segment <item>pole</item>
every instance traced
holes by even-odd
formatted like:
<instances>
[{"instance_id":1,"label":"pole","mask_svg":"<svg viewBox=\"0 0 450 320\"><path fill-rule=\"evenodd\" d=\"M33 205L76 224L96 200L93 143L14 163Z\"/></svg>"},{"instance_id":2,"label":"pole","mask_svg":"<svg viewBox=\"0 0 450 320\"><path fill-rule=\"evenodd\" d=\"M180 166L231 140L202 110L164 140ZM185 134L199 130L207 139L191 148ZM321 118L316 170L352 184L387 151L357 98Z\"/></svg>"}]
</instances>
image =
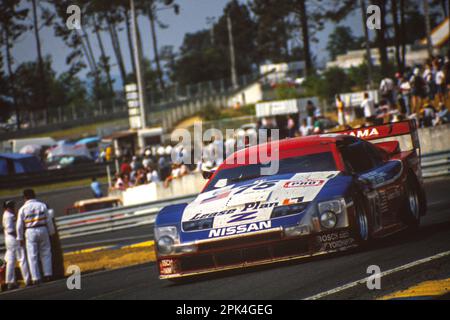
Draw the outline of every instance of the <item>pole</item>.
<instances>
[{"instance_id":1,"label":"pole","mask_svg":"<svg viewBox=\"0 0 450 320\"><path fill-rule=\"evenodd\" d=\"M429 58L432 58L433 54L432 42L431 37L431 27L430 22L429 7L428 0L423 0L424 9L425 21L426 29L427 47Z\"/></svg>"},{"instance_id":2,"label":"pole","mask_svg":"<svg viewBox=\"0 0 450 320\"><path fill-rule=\"evenodd\" d=\"M373 69L372 62L370 43L369 33L368 32L366 24L366 5L364 0L360 0L362 19L363 26L365 39L365 43L367 59L368 67L368 83L370 88L374 87L373 86L372 69Z\"/></svg>"},{"instance_id":3,"label":"pole","mask_svg":"<svg viewBox=\"0 0 450 320\"><path fill-rule=\"evenodd\" d=\"M141 122L141 129L147 128L146 127L145 101L144 98L141 69L141 62L138 45L137 35L137 31L136 24L137 26L135 7L134 0L130 0L131 19L132 25L133 50L136 63L136 74L138 89L139 102Z\"/></svg>"},{"instance_id":4,"label":"pole","mask_svg":"<svg viewBox=\"0 0 450 320\"><path fill-rule=\"evenodd\" d=\"M233 89L238 87L237 76L235 59L234 40L233 41L232 23L231 18L229 12L227 15L227 20L228 32L230 52L231 68L231 77Z\"/></svg>"}]
</instances>

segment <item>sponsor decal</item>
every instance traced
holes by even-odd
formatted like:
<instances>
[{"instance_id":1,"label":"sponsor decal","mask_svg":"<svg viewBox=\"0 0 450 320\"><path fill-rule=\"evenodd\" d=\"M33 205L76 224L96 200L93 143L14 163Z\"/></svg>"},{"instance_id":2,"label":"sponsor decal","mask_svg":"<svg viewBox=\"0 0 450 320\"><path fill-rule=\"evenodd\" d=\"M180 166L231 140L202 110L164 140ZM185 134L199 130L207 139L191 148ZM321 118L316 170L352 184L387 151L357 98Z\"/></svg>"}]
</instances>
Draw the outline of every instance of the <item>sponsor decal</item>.
<instances>
[{"instance_id":1,"label":"sponsor decal","mask_svg":"<svg viewBox=\"0 0 450 320\"><path fill-rule=\"evenodd\" d=\"M207 213L199 213L193 216L190 220L197 220L202 219L211 218L219 216L231 214L236 212L237 209L233 208L235 209L224 210L219 212Z\"/></svg>"},{"instance_id":2,"label":"sponsor decal","mask_svg":"<svg viewBox=\"0 0 450 320\"><path fill-rule=\"evenodd\" d=\"M342 231L340 232L333 232L324 234L317 236L317 241L321 246L319 251L325 251L338 249L347 247L353 244L356 241L350 237L350 233L347 231Z\"/></svg>"},{"instance_id":3,"label":"sponsor decal","mask_svg":"<svg viewBox=\"0 0 450 320\"><path fill-rule=\"evenodd\" d=\"M379 131L375 128L367 129L365 129L352 131L344 133L343 134L354 136L360 138L366 138L379 135Z\"/></svg>"},{"instance_id":4,"label":"sponsor decal","mask_svg":"<svg viewBox=\"0 0 450 320\"><path fill-rule=\"evenodd\" d=\"M302 203L304 198L305 197L295 197L297 198L285 199L283 200L282 204L284 205L288 205Z\"/></svg>"},{"instance_id":5,"label":"sponsor decal","mask_svg":"<svg viewBox=\"0 0 450 320\"><path fill-rule=\"evenodd\" d=\"M325 181L326 180L318 179L306 179L308 180L298 181L290 181L285 183L283 187L284 188L290 188L309 187L314 187L321 186Z\"/></svg>"},{"instance_id":6,"label":"sponsor decal","mask_svg":"<svg viewBox=\"0 0 450 320\"><path fill-rule=\"evenodd\" d=\"M278 205L278 202L266 203L262 203L259 201L255 202L251 202L244 204L244 208L240 211L243 212L245 212L249 210L263 209L275 207Z\"/></svg>"},{"instance_id":7,"label":"sponsor decal","mask_svg":"<svg viewBox=\"0 0 450 320\"><path fill-rule=\"evenodd\" d=\"M231 191L225 191L227 192L222 192L214 195L211 197L205 199L201 201L201 204L207 203L221 199L227 198L230 195Z\"/></svg>"},{"instance_id":8,"label":"sponsor decal","mask_svg":"<svg viewBox=\"0 0 450 320\"><path fill-rule=\"evenodd\" d=\"M268 221L264 221L241 225L221 228L210 230L208 237L211 238L226 236L236 235L241 234L253 232L271 228L271 222L270 220Z\"/></svg>"},{"instance_id":9,"label":"sponsor decal","mask_svg":"<svg viewBox=\"0 0 450 320\"><path fill-rule=\"evenodd\" d=\"M239 213L232 216L231 217L232 219L228 221L228 223L232 223L244 221L256 219L255 218L258 216L254 215L258 213L258 211L252 211L254 212Z\"/></svg>"}]
</instances>

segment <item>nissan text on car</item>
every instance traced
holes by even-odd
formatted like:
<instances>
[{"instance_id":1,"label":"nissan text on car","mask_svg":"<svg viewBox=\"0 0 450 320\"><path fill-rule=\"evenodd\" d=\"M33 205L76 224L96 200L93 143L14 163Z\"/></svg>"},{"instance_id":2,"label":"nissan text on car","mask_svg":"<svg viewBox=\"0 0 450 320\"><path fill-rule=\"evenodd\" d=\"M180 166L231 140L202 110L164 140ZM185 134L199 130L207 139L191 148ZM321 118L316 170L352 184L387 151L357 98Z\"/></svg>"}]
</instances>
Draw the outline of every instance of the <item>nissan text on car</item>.
<instances>
[{"instance_id":1,"label":"nissan text on car","mask_svg":"<svg viewBox=\"0 0 450 320\"><path fill-rule=\"evenodd\" d=\"M264 146L270 151L276 144L279 154L279 168L277 173L272 175L261 175L261 170L269 164L248 162L258 151L261 145L240 150L230 156L234 160L245 156L246 162L238 165L236 161L225 161L210 177L203 190L192 203L168 206L160 211L155 221L155 239L160 279L175 279L207 273L297 259L341 251L360 246L408 228L417 228L426 210L426 201L423 189L420 165L420 148L415 121L405 121L332 134L295 138L269 143Z\"/></svg>"}]
</instances>

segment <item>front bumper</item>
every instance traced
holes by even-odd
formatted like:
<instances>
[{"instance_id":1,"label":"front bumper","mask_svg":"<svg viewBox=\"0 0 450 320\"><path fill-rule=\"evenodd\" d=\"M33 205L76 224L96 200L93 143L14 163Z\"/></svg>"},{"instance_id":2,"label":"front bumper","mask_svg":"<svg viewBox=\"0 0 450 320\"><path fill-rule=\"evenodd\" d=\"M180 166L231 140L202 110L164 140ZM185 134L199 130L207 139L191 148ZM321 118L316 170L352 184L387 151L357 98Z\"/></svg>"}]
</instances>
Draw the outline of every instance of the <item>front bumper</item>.
<instances>
[{"instance_id":1,"label":"front bumper","mask_svg":"<svg viewBox=\"0 0 450 320\"><path fill-rule=\"evenodd\" d=\"M248 267L315 256L345 250L356 247L356 241L352 235L351 228L349 227L290 238L285 238L282 227L244 235L225 237L196 243L197 251L192 253L188 253L171 256L158 257L158 263L160 279L170 279L193 276L208 273Z\"/></svg>"}]
</instances>

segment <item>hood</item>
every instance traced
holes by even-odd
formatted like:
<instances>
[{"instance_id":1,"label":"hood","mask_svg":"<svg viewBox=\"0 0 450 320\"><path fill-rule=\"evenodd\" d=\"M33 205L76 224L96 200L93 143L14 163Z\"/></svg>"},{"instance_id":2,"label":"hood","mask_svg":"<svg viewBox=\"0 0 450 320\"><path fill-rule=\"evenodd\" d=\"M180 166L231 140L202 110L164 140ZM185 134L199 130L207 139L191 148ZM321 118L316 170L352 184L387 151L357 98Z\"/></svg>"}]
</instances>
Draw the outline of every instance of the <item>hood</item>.
<instances>
[{"instance_id":1,"label":"hood","mask_svg":"<svg viewBox=\"0 0 450 320\"><path fill-rule=\"evenodd\" d=\"M273 209L278 206L313 201L329 180L336 177L340 171L328 171L324 172L302 173L274 176L261 177L253 180L245 181L207 192L201 194L191 203L185 208L182 218L182 222L198 220L210 218L214 218L213 228L219 228L238 225L244 223L264 221L269 220Z\"/></svg>"}]
</instances>

